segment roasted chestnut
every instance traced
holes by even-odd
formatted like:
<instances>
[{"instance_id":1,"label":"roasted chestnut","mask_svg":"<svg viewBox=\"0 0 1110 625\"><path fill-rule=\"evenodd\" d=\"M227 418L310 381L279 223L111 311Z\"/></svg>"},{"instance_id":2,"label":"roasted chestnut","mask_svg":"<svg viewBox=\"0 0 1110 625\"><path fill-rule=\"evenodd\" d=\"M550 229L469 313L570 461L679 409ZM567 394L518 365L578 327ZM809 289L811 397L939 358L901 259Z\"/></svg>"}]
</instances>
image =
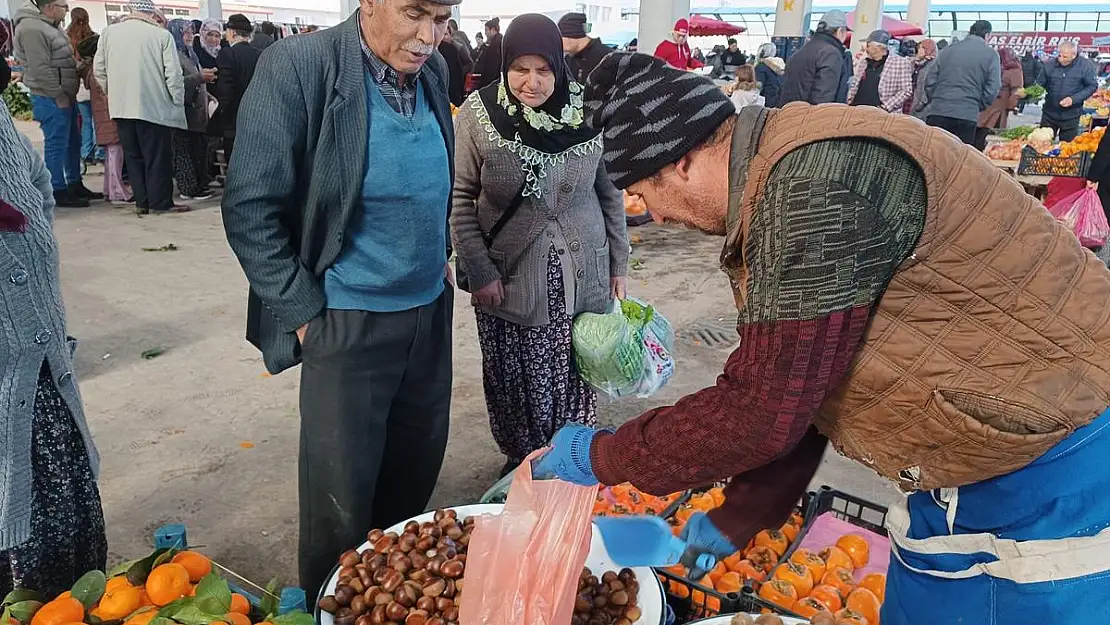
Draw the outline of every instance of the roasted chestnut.
<instances>
[{"instance_id":1,"label":"roasted chestnut","mask_svg":"<svg viewBox=\"0 0 1110 625\"><path fill-rule=\"evenodd\" d=\"M459 618L459 609L453 606L442 612L442 617L447 621L453 623L457 622Z\"/></svg>"},{"instance_id":2,"label":"roasted chestnut","mask_svg":"<svg viewBox=\"0 0 1110 625\"><path fill-rule=\"evenodd\" d=\"M404 621L404 625L426 625L429 615L427 611L423 610L415 610L410 612Z\"/></svg>"},{"instance_id":3,"label":"roasted chestnut","mask_svg":"<svg viewBox=\"0 0 1110 625\"><path fill-rule=\"evenodd\" d=\"M334 597L340 606L349 606L356 593L355 589L345 585L337 588Z\"/></svg>"},{"instance_id":4,"label":"roasted chestnut","mask_svg":"<svg viewBox=\"0 0 1110 625\"><path fill-rule=\"evenodd\" d=\"M433 597L438 597L443 593L447 586L446 581L439 579L435 579L428 582L423 586L422 592L424 596Z\"/></svg>"},{"instance_id":5,"label":"roasted chestnut","mask_svg":"<svg viewBox=\"0 0 1110 625\"><path fill-rule=\"evenodd\" d=\"M350 604L350 608L356 617L361 616L366 613L367 609L366 601L360 593L353 598Z\"/></svg>"},{"instance_id":6,"label":"roasted chestnut","mask_svg":"<svg viewBox=\"0 0 1110 625\"><path fill-rule=\"evenodd\" d=\"M379 539L384 536L384 531L379 529L375 529L368 532L367 537L367 542L373 544Z\"/></svg>"},{"instance_id":7,"label":"roasted chestnut","mask_svg":"<svg viewBox=\"0 0 1110 625\"><path fill-rule=\"evenodd\" d=\"M391 593L401 586L405 580L404 575L394 569L385 569L385 574L381 583L382 590L387 593Z\"/></svg>"},{"instance_id":8,"label":"roasted chestnut","mask_svg":"<svg viewBox=\"0 0 1110 625\"><path fill-rule=\"evenodd\" d=\"M356 618L350 609L346 607L341 607L334 615L334 622L338 625L354 625Z\"/></svg>"},{"instance_id":9,"label":"roasted chestnut","mask_svg":"<svg viewBox=\"0 0 1110 625\"><path fill-rule=\"evenodd\" d=\"M464 564L456 559L452 559L443 563L439 568L439 573L446 578L456 579L462 576L465 568Z\"/></svg>"},{"instance_id":10,"label":"roasted chestnut","mask_svg":"<svg viewBox=\"0 0 1110 625\"><path fill-rule=\"evenodd\" d=\"M340 605L335 596L329 595L320 599L318 606L322 611L333 614L339 609Z\"/></svg>"}]
</instances>

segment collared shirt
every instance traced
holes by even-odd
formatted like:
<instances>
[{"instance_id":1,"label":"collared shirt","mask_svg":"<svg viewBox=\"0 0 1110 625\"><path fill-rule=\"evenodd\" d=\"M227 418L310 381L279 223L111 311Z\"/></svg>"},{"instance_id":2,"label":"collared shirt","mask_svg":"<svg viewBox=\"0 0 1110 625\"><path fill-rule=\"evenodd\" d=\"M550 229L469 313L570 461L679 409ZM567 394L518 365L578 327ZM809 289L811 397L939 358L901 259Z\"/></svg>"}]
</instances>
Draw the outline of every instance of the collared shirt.
<instances>
[{"instance_id":1,"label":"collared shirt","mask_svg":"<svg viewBox=\"0 0 1110 625\"><path fill-rule=\"evenodd\" d=\"M393 108L396 112L408 118L412 117L415 110L417 91L417 80L422 69L411 75L402 75L379 58L370 48L362 35L361 22L359 20L359 38L363 54L363 59L366 66L384 98Z\"/></svg>"}]
</instances>

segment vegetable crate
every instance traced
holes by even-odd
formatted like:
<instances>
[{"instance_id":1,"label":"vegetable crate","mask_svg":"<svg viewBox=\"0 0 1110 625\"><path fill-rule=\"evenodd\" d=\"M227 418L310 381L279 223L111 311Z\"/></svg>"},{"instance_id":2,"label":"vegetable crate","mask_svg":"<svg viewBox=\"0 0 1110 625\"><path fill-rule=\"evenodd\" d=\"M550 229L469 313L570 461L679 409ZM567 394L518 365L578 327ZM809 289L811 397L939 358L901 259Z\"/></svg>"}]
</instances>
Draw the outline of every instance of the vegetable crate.
<instances>
[{"instance_id":1,"label":"vegetable crate","mask_svg":"<svg viewBox=\"0 0 1110 625\"><path fill-rule=\"evenodd\" d=\"M885 524L888 508L834 489L828 486L822 486L817 492L810 493L805 525L796 542L797 546L802 543L816 519L826 513L831 512L840 519L884 537L888 536Z\"/></svg>"},{"instance_id":2,"label":"vegetable crate","mask_svg":"<svg viewBox=\"0 0 1110 625\"><path fill-rule=\"evenodd\" d=\"M1031 147L1027 146L1022 149L1021 157L1017 171L1017 175L1064 177L1085 177L1090 166L1091 157L1089 153L1083 152L1070 157L1050 156L1041 154Z\"/></svg>"},{"instance_id":3,"label":"vegetable crate","mask_svg":"<svg viewBox=\"0 0 1110 625\"><path fill-rule=\"evenodd\" d=\"M675 612L675 623L685 623L698 619L741 612L758 613L769 611L780 615L798 617L793 612L786 610L759 597L753 587L747 586L737 593L722 593L714 589L689 580L684 577L663 569L655 569L663 584L668 605Z\"/></svg>"}]
</instances>

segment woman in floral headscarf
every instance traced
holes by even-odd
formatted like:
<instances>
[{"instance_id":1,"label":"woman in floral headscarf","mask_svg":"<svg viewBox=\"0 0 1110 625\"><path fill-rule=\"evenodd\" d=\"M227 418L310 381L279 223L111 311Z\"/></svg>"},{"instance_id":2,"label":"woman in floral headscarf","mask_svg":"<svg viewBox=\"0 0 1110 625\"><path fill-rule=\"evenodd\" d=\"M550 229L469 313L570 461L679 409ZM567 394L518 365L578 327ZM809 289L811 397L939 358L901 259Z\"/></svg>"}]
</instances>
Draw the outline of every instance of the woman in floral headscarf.
<instances>
[{"instance_id":1,"label":"woman in floral headscarf","mask_svg":"<svg viewBox=\"0 0 1110 625\"><path fill-rule=\"evenodd\" d=\"M555 432L566 423L595 424L597 397L577 373L572 355L571 332L573 316L584 312L605 313L614 298L624 298L628 250L623 197L608 179L601 156L601 136L583 122L583 86L573 81L564 61L561 36L556 24L544 15L532 14L515 17L504 37L501 80L479 90L465 102L457 118L456 181L453 196L452 227L460 270L467 278L461 286L472 293L483 359L484 387L493 436L507 459L504 472L511 470L531 452L547 445Z\"/></svg>"}]
</instances>

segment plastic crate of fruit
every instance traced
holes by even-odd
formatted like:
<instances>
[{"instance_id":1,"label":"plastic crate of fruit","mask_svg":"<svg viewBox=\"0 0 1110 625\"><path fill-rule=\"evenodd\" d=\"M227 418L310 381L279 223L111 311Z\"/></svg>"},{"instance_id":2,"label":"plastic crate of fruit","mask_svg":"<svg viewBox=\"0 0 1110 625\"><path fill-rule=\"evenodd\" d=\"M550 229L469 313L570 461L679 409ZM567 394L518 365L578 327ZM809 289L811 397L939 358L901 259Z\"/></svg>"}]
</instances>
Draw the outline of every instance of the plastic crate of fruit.
<instances>
[{"instance_id":1,"label":"plastic crate of fruit","mask_svg":"<svg viewBox=\"0 0 1110 625\"><path fill-rule=\"evenodd\" d=\"M790 560L805 567L810 573L808 581L801 576L790 577L788 585L777 585L775 598L764 592L764 598L774 604L777 612L811 618L824 611L876 624L885 597L886 573L889 565L890 547L884 526L887 508L864 499L824 486L810 495L805 524L795 543Z\"/></svg>"},{"instance_id":2,"label":"plastic crate of fruit","mask_svg":"<svg viewBox=\"0 0 1110 625\"><path fill-rule=\"evenodd\" d=\"M798 568L788 564L797 544L804 522L803 510L809 507L808 494L793 515L781 527L760 531L744 549L721 562L701 580L692 580L686 577L687 572L681 565L657 570L666 593L669 605L674 609L679 622L729 613L772 609L784 614L792 614L770 601L779 597L773 590L779 586L779 577L790 577L792 569L797 572ZM723 487L717 486L707 491L694 493L668 518L676 534L680 534L685 524L694 513L707 511L719 506L723 501Z\"/></svg>"},{"instance_id":3,"label":"plastic crate of fruit","mask_svg":"<svg viewBox=\"0 0 1110 625\"><path fill-rule=\"evenodd\" d=\"M1085 152L1066 157L1041 154L1031 147L1027 146L1021 150L1021 157L1017 171L1017 175L1064 177L1085 177L1090 166L1091 155Z\"/></svg>"},{"instance_id":4,"label":"plastic crate of fruit","mask_svg":"<svg viewBox=\"0 0 1110 625\"><path fill-rule=\"evenodd\" d=\"M615 515L643 515L660 516L666 518L675 512L680 504L689 498L689 492L681 492L661 497L644 493L627 483L600 488L594 506L594 515L608 516ZM480 504L500 504L505 503L515 472L511 472L494 484L480 499Z\"/></svg>"}]
</instances>

